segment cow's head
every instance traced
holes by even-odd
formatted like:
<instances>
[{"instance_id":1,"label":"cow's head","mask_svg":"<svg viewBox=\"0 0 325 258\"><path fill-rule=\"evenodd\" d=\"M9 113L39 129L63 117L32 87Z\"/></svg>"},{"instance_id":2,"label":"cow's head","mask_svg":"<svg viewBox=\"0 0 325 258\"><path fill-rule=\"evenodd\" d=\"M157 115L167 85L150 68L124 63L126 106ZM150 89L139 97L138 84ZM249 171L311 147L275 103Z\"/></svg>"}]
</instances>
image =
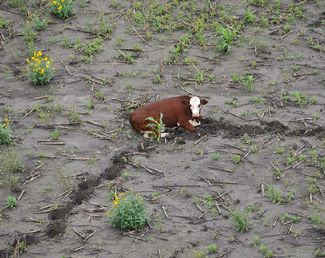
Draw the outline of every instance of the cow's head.
<instances>
[{"instance_id":1,"label":"cow's head","mask_svg":"<svg viewBox=\"0 0 325 258\"><path fill-rule=\"evenodd\" d=\"M189 100L186 100L185 103L190 106L189 107L191 111L192 115L193 118L197 118L200 117L200 111L201 105L204 105L208 103L209 102L205 99L200 99L199 97L193 96L194 97L190 97Z\"/></svg>"}]
</instances>

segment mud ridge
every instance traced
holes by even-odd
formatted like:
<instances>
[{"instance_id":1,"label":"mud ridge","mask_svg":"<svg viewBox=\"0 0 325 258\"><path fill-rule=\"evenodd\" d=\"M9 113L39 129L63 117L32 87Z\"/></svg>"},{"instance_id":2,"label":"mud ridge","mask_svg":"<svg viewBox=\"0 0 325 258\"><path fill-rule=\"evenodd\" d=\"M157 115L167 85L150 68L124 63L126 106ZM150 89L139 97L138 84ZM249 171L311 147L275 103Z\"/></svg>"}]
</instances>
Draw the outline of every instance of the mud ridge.
<instances>
[{"instance_id":1,"label":"mud ridge","mask_svg":"<svg viewBox=\"0 0 325 258\"><path fill-rule=\"evenodd\" d=\"M112 180L119 176L123 168L125 168L127 151L122 151L114 156L111 160L112 161L112 165L104 170L99 176L90 178L83 181L78 184L75 190L71 193L70 197L70 201L64 204L64 206L54 210L49 213L49 222L45 230L46 235L50 238L54 238L60 236L65 232L66 226L66 220L74 206L79 205L84 201L86 201L90 199L94 192L95 187L101 183L103 179L108 180Z\"/></svg>"},{"instance_id":2,"label":"mud ridge","mask_svg":"<svg viewBox=\"0 0 325 258\"><path fill-rule=\"evenodd\" d=\"M237 124L224 118L217 120L210 118L206 118L201 120L201 125L197 128L198 132L202 135L214 135L218 134L222 132L223 133L223 137L228 138L237 138L242 136L246 134L250 136L261 135L268 133L272 133L283 134L289 130L287 126L280 122L275 120L273 121L261 121L260 124ZM178 129L175 132L176 135L181 133Z\"/></svg>"},{"instance_id":3,"label":"mud ridge","mask_svg":"<svg viewBox=\"0 0 325 258\"><path fill-rule=\"evenodd\" d=\"M223 132L223 137L228 138L235 138L240 137L246 134L250 136L262 135L268 133L274 133L286 136L317 136L321 137L325 135L325 127L321 126L310 128L299 128L291 129L279 121L275 120L271 121L260 121L259 124L238 124L228 120L224 118L220 118L219 120L215 120L211 118L201 119L201 126L199 126L198 131L201 135L214 135Z\"/></svg>"}]
</instances>

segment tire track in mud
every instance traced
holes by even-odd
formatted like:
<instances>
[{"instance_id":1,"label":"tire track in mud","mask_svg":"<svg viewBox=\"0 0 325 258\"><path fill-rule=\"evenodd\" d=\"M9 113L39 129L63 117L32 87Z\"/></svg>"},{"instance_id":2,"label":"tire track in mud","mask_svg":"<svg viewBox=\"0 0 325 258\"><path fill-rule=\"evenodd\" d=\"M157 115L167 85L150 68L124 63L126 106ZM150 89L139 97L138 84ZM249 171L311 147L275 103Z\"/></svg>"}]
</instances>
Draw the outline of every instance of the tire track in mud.
<instances>
[{"instance_id":1,"label":"tire track in mud","mask_svg":"<svg viewBox=\"0 0 325 258\"><path fill-rule=\"evenodd\" d=\"M48 237L51 238L57 237L65 232L67 222L66 221L69 214L74 207L74 206L79 205L84 201L89 200L92 196L96 187L104 180L112 180L121 175L121 170L125 168L127 151L122 151L122 152L115 154L111 160L112 161L112 165L104 170L99 176L87 179L81 182L77 185L77 189L72 192L70 196L70 201L60 208L54 210L49 213L49 221L50 221L46 227L45 232Z\"/></svg>"},{"instance_id":2,"label":"tire track in mud","mask_svg":"<svg viewBox=\"0 0 325 258\"><path fill-rule=\"evenodd\" d=\"M45 235L49 238L53 238L58 237L64 233L67 225L67 219L69 215L72 210L76 205L80 205L84 201L89 200L92 196L95 190L95 187L99 185L103 180L112 180L119 176L123 168L124 169L127 162L127 157L128 151L120 151L111 158L112 163L110 167L106 168L102 173L95 177L91 177L77 184L76 188L70 195L70 200L62 205L58 208L51 211L48 216L49 221L45 228ZM0 250L0 258L10 257L14 256L17 251L17 247L23 240L26 246L32 245L40 242L40 236L36 235L32 233L18 233L15 238L9 246L7 250Z\"/></svg>"}]
</instances>

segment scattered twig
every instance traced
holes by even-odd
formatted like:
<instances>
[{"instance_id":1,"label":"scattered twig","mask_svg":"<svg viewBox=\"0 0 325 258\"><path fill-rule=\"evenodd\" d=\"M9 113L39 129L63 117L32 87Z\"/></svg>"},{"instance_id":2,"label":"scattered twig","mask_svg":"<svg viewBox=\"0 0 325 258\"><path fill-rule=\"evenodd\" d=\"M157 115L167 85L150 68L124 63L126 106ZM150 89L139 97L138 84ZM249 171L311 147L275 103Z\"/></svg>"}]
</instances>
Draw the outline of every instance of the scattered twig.
<instances>
[{"instance_id":1,"label":"scattered twig","mask_svg":"<svg viewBox=\"0 0 325 258\"><path fill-rule=\"evenodd\" d=\"M40 173L38 174L37 174L33 176L28 180L23 183L22 185L25 185L33 181L38 178L43 174Z\"/></svg>"},{"instance_id":2,"label":"scattered twig","mask_svg":"<svg viewBox=\"0 0 325 258\"><path fill-rule=\"evenodd\" d=\"M22 191L17 199L19 201L23 196L26 191L25 189L23 190Z\"/></svg>"},{"instance_id":3,"label":"scattered twig","mask_svg":"<svg viewBox=\"0 0 325 258\"><path fill-rule=\"evenodd\" d=\"M71 228L74 233L75 233L84 240L86 237L84 234L78 231L73 228Z\"/></svg>"},{"instance_id":4,"label":"scattered twig","mask_svg":"<svg viewBox=\"0 0 325 258\"><path fill-rule=\"evenodd\" d=\"M166 211L164 206L161 206L162 209L166 218L168 219L169 217Z\"/></svg>"},{"instance_id":5,"label":"scattered twig","mask_svg":"<svg viewBox=\"0 0 325 258\"><path fill-rule=\"evenodd\" d=\"M265 195L265 191L264 186L265 185L261 184L261 193L264 198Z\"/></svg>"},{"instance_id":6,"label":"scattered twig","mask_svg":"<svg viewBox=\"0 0 325 258\"><path fill-rule=\"evenodd\" d=\"M76 252L85 248L87 246L82 246L80 247L79 247L73 250L73 252Z\"/></svg>"},{"instance_id":7,"label":"scattered twig","mask_svg":"<svg viewBox=\"0 0 325 258\"><path fill-rule=\"evenodd\" d=\"M84 121L90 124L98 126L104 128L106 128L106 126L93 121L88 121L90 120L86 121Z\"/></svg>"},{"instance_id":8,"label":"scattered twig","mask_svg":"<svg viewBox=\"0 0 325 258\"><path fill-rule=\"evenodd\" d=\"M201 137L201 138L194 142L194 145L198 144L198 143L204 139L208 138L208 135L205 135Z\"/></svg>"},{"instance_id":9,"label":"scattered twig","mask_svg":"<svg viewBox=\"0 0 325 258\"><path fill-rule=\"evenodd\" d=\"M204 213L203 209L196 203L194 203L195 207L200 211L203 213Z\"/></svg>"},{"instance_id":10,"label":"scattered twig","mask_svg":"<svg viewBox=\"0 0 325 258\"><path fill-rule=\"evenodd\" d=\"M62 64L69 75L73 76L73 75L66 65L64 64L62 60L60 60L61 65Z\"/></svg>"},{"instance_id":11,"label":"scattered twig","mask_svg":"<svg viewBox=\"0 0 325 258\"><path fill-rule=\"evenodd\" d=\"M154 168L144 166L143 164L132 162L133 166L138 167L136 168L140 167L147 171L149 173L155 175L165 176L165 173L164 172Z\"/></svg>"},{"instance_id":12,"label":"scattered twig","mask_svg":"<svg viewBox=\"0 0 325 258\"><path fill-rule=\"evenodd\" d=\"M95 231L89 234L84 240L84 242L85 242L94 235L97 231L96 229Z\"/></svg>"}]
</instances>

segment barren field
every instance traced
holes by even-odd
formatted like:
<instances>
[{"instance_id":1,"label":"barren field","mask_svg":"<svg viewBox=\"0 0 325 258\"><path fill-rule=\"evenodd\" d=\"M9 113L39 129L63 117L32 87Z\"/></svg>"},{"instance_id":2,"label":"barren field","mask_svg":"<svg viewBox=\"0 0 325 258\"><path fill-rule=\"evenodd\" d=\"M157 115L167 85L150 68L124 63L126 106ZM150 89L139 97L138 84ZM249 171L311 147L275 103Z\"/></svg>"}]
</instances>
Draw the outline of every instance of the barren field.
<instances>
[{"instance_id":1,"label":"barren field","mask_svg":"<svg viewBox=\"0 0 325 258\"><path fill-rule=\"evenodd\" d=\"M0 257L192 257L196 258L211 257L325 257L325 0L282 0L158 1L79 0L74 3L72 17L59 19L51 13L51 2L43 0L1 0L0 8L0 123L7 123L13 134L13 143L0 146ZM131 128L128 117L135 108L156 99L189 94L205 97L210 102L202 108L203 121L194 135L179 128L169 130L169 136L159 141L145 139ZM113 205L113 194L130 191L143 197L149 214L148 225L141 231L121 231L112 227L108 214ZM53 59L55 75L48 85L36 86L28 81L26 60L38 49ZM8 199L14 197L18 200L11 207Z\"/></svg>"}]
</instances>

